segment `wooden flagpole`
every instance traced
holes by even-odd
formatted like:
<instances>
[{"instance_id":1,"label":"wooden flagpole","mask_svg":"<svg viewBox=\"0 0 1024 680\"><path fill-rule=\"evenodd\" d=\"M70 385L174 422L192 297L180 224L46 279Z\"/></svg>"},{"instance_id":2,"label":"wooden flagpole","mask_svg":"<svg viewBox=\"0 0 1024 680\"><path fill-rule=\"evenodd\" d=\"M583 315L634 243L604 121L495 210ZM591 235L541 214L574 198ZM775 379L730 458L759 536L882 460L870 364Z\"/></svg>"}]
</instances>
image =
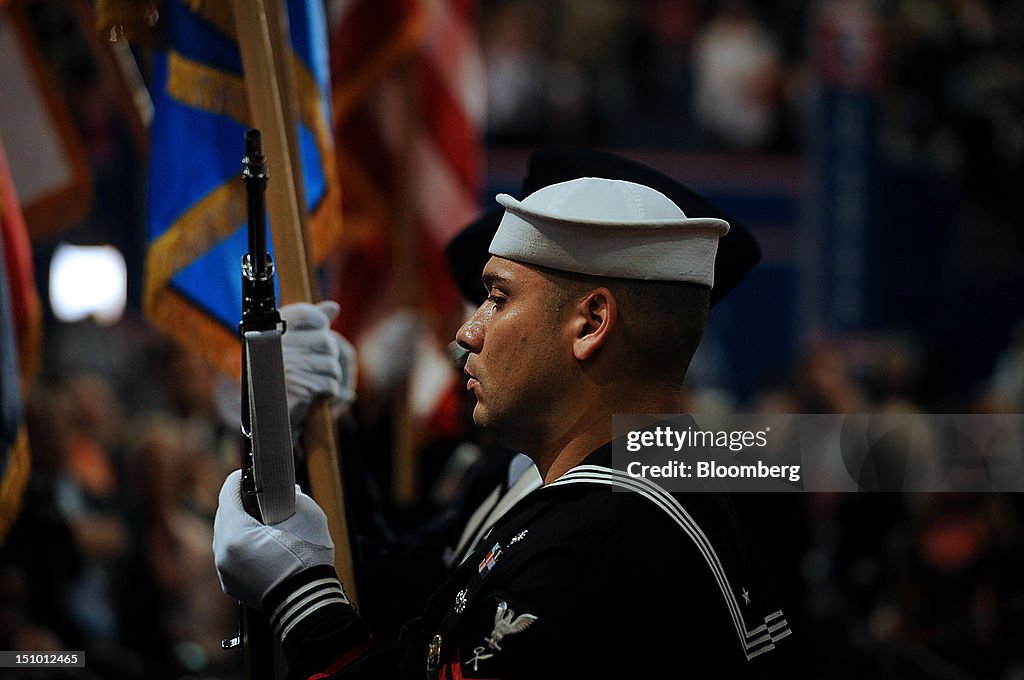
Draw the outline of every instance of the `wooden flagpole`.
<instances>
[{"instance_id":1,"label":"wooden flagpole","mask_svg":"<svg viewBox=\"0 0 1024 680\"><path fill-rule=\"evenodd\" d=\"M282 304L313 301L313 283L308 259L307 222L295 124L297 104L282 0L232 0L250 107L255 126L261 130L271 173L266 196ZM312 405L304 429L308 473L312 495L327 515L330 533L335 546L335 567L351 602L358 604L349 534L345 513L333 418L328 404L321 400Z\"/></svg>"},{"instance_id":2,"label":"wooden flagpole","mask_svg":"<svg viewBox=\"0 0 1024 680\"><path fill-rule=\"evenodd\" d=\"M391 245L393 249L398 279L399 303L402 307L420 313L420 304L417 287L419 282L416 231L415 153L420 103L417 91L418 62L420 57L418 51L408 58L401 71L401 91L404 96L402 109L404 120L402 144L397 166L399 174L399 203L394 215ZM415 367L415 360L409 363L409 371L403 376L395 395L394 412L392 466L392 498L399 507L408 508L417 500L419 481L419 424L413 407L412 388L412 373Z\"/></svg>"}]
</instances>

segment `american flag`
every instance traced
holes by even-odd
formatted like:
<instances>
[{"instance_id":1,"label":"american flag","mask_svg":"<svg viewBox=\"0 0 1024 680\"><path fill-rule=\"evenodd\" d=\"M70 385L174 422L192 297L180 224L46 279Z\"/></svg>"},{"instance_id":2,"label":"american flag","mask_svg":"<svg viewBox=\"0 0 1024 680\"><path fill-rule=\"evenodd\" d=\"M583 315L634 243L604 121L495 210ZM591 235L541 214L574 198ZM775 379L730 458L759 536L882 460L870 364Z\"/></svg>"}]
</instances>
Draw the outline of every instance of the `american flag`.
<instances>
[{"instance_id":1,"label":"american flag","mask_svg":"<svg viewBox=\"0 0 1024 680\"><path fill-rule=\"evenodd\" d=\"M360 351L360 383L390 400L395 424L391 469L392 497L401 504L412 502L419 491L419 451L430 442L458 434L457 401L454 397L456 375L443 349L462 322L463 305L443 252L447 242L478 213L482 186L481 137L485 101L484 72L476 35L476 3L470 0L348 0L331 4L331 41L332 107L335 117L335 145L341 179L344 229L332 297L340 302L342 310L336 326Z\"/></svg>"},{"instance_id":2,"label":"american flag","mask_svg":"<svg viewBox=\"0 0 1024 680\"><path fill-rule=\"evenodd\" d=\"M476 34L476 3L469 0L349 0L332 4L331 63L336 144L343 193L344 233L337 299L342 303L341 331L358 343L361 335L399 306L426 312L447 334L454 315L461 312L460 298L445 264L443 249L449 239L479 212L482 172L480 139L485 103L484 74Z\"/></svg>"}]
</instances>

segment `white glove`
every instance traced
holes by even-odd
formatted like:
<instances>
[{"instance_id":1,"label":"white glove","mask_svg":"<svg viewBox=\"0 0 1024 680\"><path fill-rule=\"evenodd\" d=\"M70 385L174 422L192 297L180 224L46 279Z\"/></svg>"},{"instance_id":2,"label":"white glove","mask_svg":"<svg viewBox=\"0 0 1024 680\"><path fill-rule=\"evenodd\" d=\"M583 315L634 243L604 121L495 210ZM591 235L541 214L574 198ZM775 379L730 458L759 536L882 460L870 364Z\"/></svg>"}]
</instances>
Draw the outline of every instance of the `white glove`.
<instances>
[{"instance_id":1,"label":"white glove","mask_svg":"<svg viewBox=\"0 0 1024 680\"><path fill-rule=\"evenodd\" d=\"M328 529L326 516L317 504L296 486L296 511L293 516L275 525L263 525L245 512L240 497L241 471L237 469L228 476L221 489L214 525L213 547L216 566L223 592L254 608L260 608L267 594L276 586L294 574L312 567L334 563L334 547Z\"/></svg>"},{"instance_id":2,"label":"white glove","mask_svg":"<svg viewBox=\"0 0 1024 680\"><path fill-rule=\"evenodd\" d=\"M356 353L351 344L329 326L340 310L336 302L328 300L316 304L306 303L295 303L283 306L279 312L286 323L286 331L282 337L282 350L290 420L294 433L300 431L311 404L315 398L322 396L328 398L334 417L338 418L350 408L355 399L356 371Z\"/></svg>"}]
</instances>

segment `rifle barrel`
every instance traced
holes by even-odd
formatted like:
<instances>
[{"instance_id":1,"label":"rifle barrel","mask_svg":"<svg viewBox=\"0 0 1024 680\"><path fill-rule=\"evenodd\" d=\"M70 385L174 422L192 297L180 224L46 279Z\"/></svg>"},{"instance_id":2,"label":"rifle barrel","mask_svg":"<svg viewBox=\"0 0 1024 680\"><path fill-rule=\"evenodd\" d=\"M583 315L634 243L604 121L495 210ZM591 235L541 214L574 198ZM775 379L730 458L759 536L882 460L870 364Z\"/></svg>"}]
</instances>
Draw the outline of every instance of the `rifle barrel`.
<instances>
[{"instance_id":1,"label":"rifle barrel","mask_svg":"<svg viewBox=\"0 0 1024 680\"><path fill-rule=\"evenodd\" d=\"M247 188L248 242L250 265L256 279L266 278L266 256L267 250L265 194L267 179L266 159L263 153L261 133L256 129L248 129L245 135L245 156L243 160L243 174Z\"/></svg>"}]
</instances>

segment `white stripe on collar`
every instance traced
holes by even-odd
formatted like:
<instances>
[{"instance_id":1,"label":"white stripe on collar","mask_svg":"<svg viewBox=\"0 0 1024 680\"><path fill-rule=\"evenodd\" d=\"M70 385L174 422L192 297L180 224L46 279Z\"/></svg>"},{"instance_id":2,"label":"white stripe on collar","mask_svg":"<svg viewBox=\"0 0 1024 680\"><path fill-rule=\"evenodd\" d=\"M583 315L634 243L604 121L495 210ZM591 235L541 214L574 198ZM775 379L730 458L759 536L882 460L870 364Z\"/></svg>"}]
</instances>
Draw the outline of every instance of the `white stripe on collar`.
<instances>
[{"instance_id":1,"label":"white stripe on collar","mask_svg":"<svg viewBox=\"0 0 1024 680\"><path fill-rule=\"evenodd\" d=\"M792 633L784 619L769 630L767 622L783 616L780 610L765 617L765 622L751 630L747 630L742 612L723 566L707 535L679 502L661 487L647 479L632 477L621 471L594 465L581 465L572 469L544 488L572 484L596 484L616 486L632 491L647 499L671 518L690 538L703 556L716 580L739 637L741 646L748 660L774 648L774 642Z\"/></svg>"}]
</instances>

